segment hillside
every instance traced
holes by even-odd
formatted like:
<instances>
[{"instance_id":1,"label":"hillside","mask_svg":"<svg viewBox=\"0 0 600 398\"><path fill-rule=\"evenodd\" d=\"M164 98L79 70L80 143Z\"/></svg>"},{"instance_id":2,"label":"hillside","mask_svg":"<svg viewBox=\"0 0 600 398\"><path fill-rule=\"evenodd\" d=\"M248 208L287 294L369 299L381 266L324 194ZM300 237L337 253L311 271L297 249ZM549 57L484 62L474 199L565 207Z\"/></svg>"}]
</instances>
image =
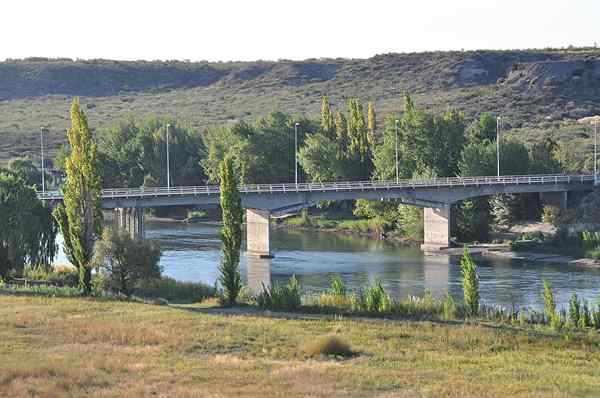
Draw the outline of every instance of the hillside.
<instances>
[{"instance_id":1,"label":"hillside","mask_svg":"<svg viewBox=\"0 0 600 398\"><path fill-rule=\"evenodd\" d=\"M507 127L515 135L527 140L537 139L545 132L553 132L563 140L568 139L577 145L590 145L591 140L573 120L583 116L600 113L600 50L590 49L556 50L446 52L380 55L367 59L313 59L302 61L206 63L146 61L123 62L105 60L33 59L0 61L0 162L21 155L39 156L39 125L48 125L52 129L45 140L51 153L64 141L64 130L67 126L71 96L81 96L93 128L102 128L118 118L130 115L140 117L153 114L184 119L200 131L207 126L242 119L250 120L275 109L291 113L312 115L318 112L322 95L328 95L334 105L339 106L348 98L356 96L376 103L379 118L401 109L400 95L405 89L411 93L419 106L441 111L449 107L461 109L469 118L485 111L506 114Z\"/></svg>"}]
</instances>

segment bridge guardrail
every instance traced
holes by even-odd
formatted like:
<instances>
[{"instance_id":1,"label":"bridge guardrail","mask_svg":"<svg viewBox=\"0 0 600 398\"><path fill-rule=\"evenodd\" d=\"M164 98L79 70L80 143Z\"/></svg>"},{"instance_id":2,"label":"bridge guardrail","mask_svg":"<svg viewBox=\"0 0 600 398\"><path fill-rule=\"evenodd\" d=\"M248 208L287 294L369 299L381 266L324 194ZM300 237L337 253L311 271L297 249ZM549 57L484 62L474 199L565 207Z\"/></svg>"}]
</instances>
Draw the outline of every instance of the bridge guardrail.
<instances>
[{"instance_id":1,"label":"bridge guardrail","mask_svg":"<svg viewBox=\"0 0 600 398\"><path fill-rule=\"evenodd\" d=\"M297 192L367 190L386 189L424 188L470 186L520 184L537 184L582 183L594 181L594 175L514 175L516 176L447 177L422 180L409 179L386 181L355 181L343 182L264 184L249 184L240 186L240 193L290 193ZM102 190L102 197L106 199L113 199L137 197L199 195L218 195L220 191L217 185L202 186L161 187L119 188ZM64 199L61 191L47 191L43 194L38 191L38 198L50 201Z\"/></svg>"}]
</instances>

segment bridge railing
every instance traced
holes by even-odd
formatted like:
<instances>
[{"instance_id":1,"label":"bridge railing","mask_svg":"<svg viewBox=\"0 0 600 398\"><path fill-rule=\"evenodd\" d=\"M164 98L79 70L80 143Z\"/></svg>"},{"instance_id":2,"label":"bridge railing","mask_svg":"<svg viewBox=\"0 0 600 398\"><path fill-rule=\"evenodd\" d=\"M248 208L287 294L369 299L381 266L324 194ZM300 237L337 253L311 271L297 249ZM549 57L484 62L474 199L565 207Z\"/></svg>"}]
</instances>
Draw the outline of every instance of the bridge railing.
<instances>
[{"instance_id":1,"label":"bridge railing","mask_svg":"<svg viewBox=\"0 0 600 398\"><path fill-rule=\"evenodd\" d=\"M447 187L497 185L581 183L594 182L594 175L559 175L549 174L544 175L483 176L465 177L447 177L427 179L409 179L386 181L356 181L342 182L263 184L249 184L240 186L240 192L245 193L291 193L295 192L373 190L408 188ZM178 196L189 195L218 195L220 191L218 185L210 185L206 186L156 187L102 189L102 198L109 199L140 197ZM45 200L63 200L63 194L59 191L46 191L44 195L38 192L38 198Z\"/></svg>"}]
</instances>

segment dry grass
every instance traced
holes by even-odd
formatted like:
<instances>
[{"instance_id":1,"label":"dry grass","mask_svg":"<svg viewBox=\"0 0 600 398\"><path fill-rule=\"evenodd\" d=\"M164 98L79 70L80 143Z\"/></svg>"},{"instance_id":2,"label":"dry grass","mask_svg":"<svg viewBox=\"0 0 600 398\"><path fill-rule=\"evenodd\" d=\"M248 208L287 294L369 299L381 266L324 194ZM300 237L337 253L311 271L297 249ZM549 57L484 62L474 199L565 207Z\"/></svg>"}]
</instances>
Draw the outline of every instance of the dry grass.
<instances>
[{"instance_id":1,"label":"dry grass","mask_svg":"<svg viewBox=\"0 0 600 398\"><path fill-rule=\"evenodd\" d=\"M70 298L21 297L2 295L0 299L0 396L123 396L132 397L151 396L166 397L283 396L287 397L444 396L598 396L600 392L600 339L597 334L561 336L494 326L352 319L329 319L313 315L310 319L288 319L269 317L254 309L224 310L193 305L176 307ZM335 335L359 354L345 361L323 356L316 360L299 348L319 336Z\"/></svg>"}]
</instances>

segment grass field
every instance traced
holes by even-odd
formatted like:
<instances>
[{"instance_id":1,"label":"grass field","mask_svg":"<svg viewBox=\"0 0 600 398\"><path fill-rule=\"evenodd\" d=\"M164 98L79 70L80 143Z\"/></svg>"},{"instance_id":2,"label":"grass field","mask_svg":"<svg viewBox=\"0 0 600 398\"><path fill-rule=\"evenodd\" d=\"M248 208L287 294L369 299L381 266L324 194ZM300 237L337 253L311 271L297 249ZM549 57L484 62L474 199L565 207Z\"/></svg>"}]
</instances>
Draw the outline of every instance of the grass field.
<instances>
[{"instance_id":1,"label":"grass field","mask_svg":"<svg viewBox=\"0 0 600 398\"><path fill-rule=\"evenodd\" d=\"M412 322L289 316L271 314L248 308L225 310L207 305L167 306L73 298L22 297L1 295L0 303L0 396L190 396L316 396L339 397L488 396L598 396L600 392L600 339L596 332L581 336L553 335L504 327L455 323ZM349 345L356 355L348 358L315 357L307 354L304 348L319 336L334 334Z\"/></svg>"}]
</instances>

